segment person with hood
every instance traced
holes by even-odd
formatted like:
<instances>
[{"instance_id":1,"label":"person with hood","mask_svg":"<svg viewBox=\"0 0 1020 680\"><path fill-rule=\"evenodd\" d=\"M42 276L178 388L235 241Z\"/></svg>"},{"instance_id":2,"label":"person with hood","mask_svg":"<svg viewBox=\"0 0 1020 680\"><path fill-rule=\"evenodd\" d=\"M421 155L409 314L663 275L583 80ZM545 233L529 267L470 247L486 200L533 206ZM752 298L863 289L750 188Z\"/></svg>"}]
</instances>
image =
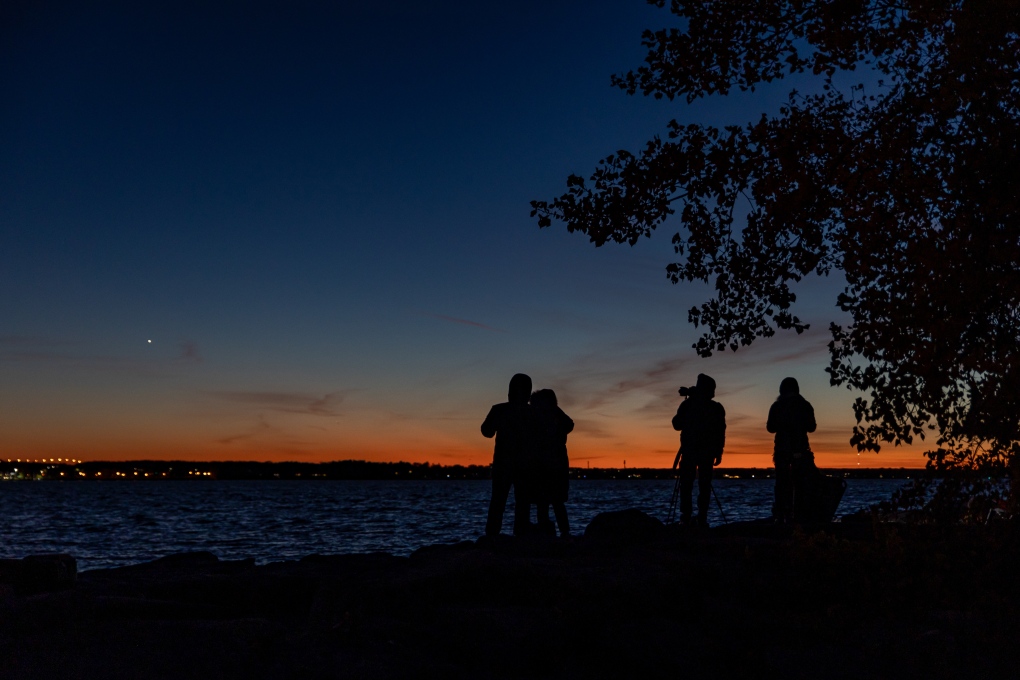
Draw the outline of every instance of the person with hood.
<instances>
[{"instance_id":1,"label":"person with hood","mask_svg":"<svg viewBox=\"0 0 1020 680\"><path fill-rule=\"evenodd\" d=\"M569 480L569 460L567 452L567 437L574 427L572 419L559 408L555 392L550 389L543 389L532 393L531 400L533 420L532 468L533 500L536 505L536 515L539 533L555 535L555 530L549 517L549 506L552 506L561 537L565 538L570 536L569 523L565 505L568 496Z\"/></svg>"},{"instance_id":2,"label":"person with hood","mask_svg":"<svg viewBox=\"0 0 1020 680\"><path fill-rule=\"evenodd\" d=\"M816 431L816 423L812 405L800 394L797 380L788 376L781 383L779 396L770 408L767 423L767 431L775 434L774 459L776 474L774 516L778 523L791 522L798 514L798 497L806 498L805 493L806 487L815 468L813 454L809 446L808 433Z\"/></svg>"},{"instance_id":3,"label":"person with hood","mask_svg":"<svg viewBox=\"0 0 1020 680\"><path fill-rule=\"evenodd\" d=\"M699 484L697 525L707 527L707 513L711 498L711 483L714 466L720 465L725 443L725 411L722 405L714 400L716 385L715 380L704 374L698 374L696 387L684 387L679 390L686 398L679 406L672 420L673 429L681 432L680 448L673 466L679 468L681 523L686 525L691 523L693 483L697 477Z\"/></svg>"},{"instance_id":4,"label":"person with hood","mask_svg":"<svg viewBox=\"0 0 1020 680\"><path fill-rule=\"evenodd\" d=\"M492 538L500 533L506 504L511 487L515 489L514 535L521 535L530 524L529 515L529 499L523 497L518 477L522 462L528 454L532 428L532 410L529 404L532 388L532 379L527 375L518 373L513 376L509 385L507 402L493 405L481 426L481 433L487 438L495 437L494 455L491 469L492 481L492 494L486 522L485 535Z\"/></svg>"}]
</instances>

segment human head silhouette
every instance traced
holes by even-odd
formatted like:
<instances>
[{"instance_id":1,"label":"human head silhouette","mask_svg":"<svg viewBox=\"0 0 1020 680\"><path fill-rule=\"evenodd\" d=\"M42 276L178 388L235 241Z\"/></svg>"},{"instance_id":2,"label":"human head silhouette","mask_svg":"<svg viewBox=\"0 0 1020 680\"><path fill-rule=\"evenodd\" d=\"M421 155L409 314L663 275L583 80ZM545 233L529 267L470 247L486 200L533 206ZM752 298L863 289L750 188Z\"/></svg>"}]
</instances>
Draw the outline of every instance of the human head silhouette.
<instances>
[{"instance_id":1,"label":"human head silhouette","mask_svg":"<svg viewBox=\"0 0 1020 680\"><path fill-rule=\"evenodd\" d=\"M543 408L552 408L557 406L557 398L554 391L550 389L544 389L534 392L531 396L531 404L536 407Z\"/></svg>"},{"instance_id":2,"label":"human head silhouette","mask_svg":"<svg viewBox=\"0 0 1020 680\"><path fill-rule=\"evenodd\" d=\"M514 403L522 402L527 403L530 397L532 389L532 381L529 375L518 373L511 378L508 391L508 401Z\"/></svg>"},{"instance_id":3,"label":"human head silhouette","mask_svg":"<svg viewBox=\"0 0 1020 680\"><path fill-rule=\"evenodd\" d=\"M713 378L705 374L699 374L697 378L696 388L700 395L707 399L711 399L715 397L716 383Z\"/></svg>"},{"instance_id":4,"label":"human head silhouette","mask_svg":"<svg viewBox=\"0 0 1020 680\"><path fill-rule=\"evenodd\" d=\"M792 377L788 377L783 379L780 386L780 396L799 395L799 385L796 379Z\"/></svg>"}]
</instances>

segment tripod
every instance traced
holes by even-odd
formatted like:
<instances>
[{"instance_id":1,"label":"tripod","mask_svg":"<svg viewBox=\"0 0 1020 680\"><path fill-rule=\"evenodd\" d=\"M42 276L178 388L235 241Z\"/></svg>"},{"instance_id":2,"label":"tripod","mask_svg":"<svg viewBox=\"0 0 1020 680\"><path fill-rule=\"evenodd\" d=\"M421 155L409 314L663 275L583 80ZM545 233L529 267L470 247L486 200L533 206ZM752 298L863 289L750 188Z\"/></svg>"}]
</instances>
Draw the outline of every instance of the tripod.
<instances>
[{"instance_id":1,"label":"tripod","mask_svg":"<svg viewBox=\"0 0 1020 680\"><path fill-rule=\"evenodd\" d=\"M675 523L676 508L681 486L681 480L678 472L678 468L680 460L680 456L678 455L674 463L673 470L674 470L675 482L671 497L669 508L667 515L666 523L667 525Z\"/></svg>"},{"instance_id":2,"label":"tripod","mask_svg":"<svg viewBox=\"0 0 1020 680\"><path fill-rule=\"evenodd\" d=\"M680 460L679 453L673 467L676 479L672 493L666 521L667 525L675 523L676 519L676 508L681 488L681 477L678 471ZM710 485L711 492L724 523L728 523L728 519L723 508L713 485Z\"/></svg>"}]
</instances>

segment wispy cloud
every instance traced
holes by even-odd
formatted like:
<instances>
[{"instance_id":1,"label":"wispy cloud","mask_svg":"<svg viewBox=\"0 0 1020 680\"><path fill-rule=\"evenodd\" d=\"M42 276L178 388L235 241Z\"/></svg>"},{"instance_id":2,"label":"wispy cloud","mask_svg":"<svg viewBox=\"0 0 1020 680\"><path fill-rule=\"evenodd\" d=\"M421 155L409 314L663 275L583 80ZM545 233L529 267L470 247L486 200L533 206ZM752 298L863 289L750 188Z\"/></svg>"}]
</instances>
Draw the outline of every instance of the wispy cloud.
<instances>
[{"instance_id":1,"label":"wispy cloud","mask_svg":"<svg viewBox=\"0 0 1020 680\"><path fill-rule=\"evenodd\" d=\"M302 456L308 453L308 449L315 446L315 441L302 434L307 430L314 430L318 432L328 431L326 429L312 425L301 428L297 431L286 424L272 424L266 414L259 412L255 418L254 424L235 433L216 439L216 443L223 445L230 445L257 440L259 449L265 451L272 451L278 454L293 454Z\"/></svg>"},{"instance_id":2,"label":"wispy cloud","mask_svg":"<svg viewBox=\"0 0 1020 680\"><path fill-rule=\"evenodd\" d=\"M597 439L611 439L617 437L614 433L603 427L600 421L593 419L575 419L574 434L583 434L585 437Z\"/></svg>"},{"instance_id":3,"label":"wispy cloud","mask_svg":"<svg viewBox=\"0 0 1020 680\"><path fill-rule=\"evenodd\" d=\"M273 391L209 391L204 393L226 402L257 407L261 409L281 412L333 417L343 415L338 409L345 399L348 392L335 391L321 396L306 393Z\"/></svg>"},{"instance_id":4,"label":"wispy cloud","mask_svg":"<svg viewBox=\"0 0 1020 680\"><path fill-rule=\"evenodd\" d=\"M229 436L216 440L218 444L228 445L247 440L272 432L274 429L268 422L264 416L260 415L255 425L247 431L243 433Z\"/></svg>"},{"instance_id":5,"label":"wispy cloud","mask_svg":"<svg viewBox=\"0 0 1020 680\"><path fill-rule=\"evenodd\" d=\"M203 361L196 342L189 340L178 343L178 353L174 355L153 353L153 345L148 345L133 356L126 354L93 352L85 342L38 336L4 335L0 337L0 362L43 366L48 365L66 369L75 369L104 372L133 373L148 375L159 374L181 364L197 364Z\"/></svg>"},{"instance_id":6,"label":"wispy cloud","mask_svg":"<svg viewBox=\"0 0 1020 680\"><path fill-rule=\"evenodd\" d=\"M506 333L507 331L489 326L478 322L440 314L428 313L427 316L446 321L478 328L485 330L501 333Z\"/></svg>"},{"instance_id":7,"label":"wispy cloud","mask_svg":"<svg viewBox=\"0 0 1020 680\"><path fill-rule=\"evenodd\" d=\"M203 359L199 351L197 343L189 340L179 343L180 354L177 358L178 362L202 363Z\"/></svg>"},{"instance_id":8,"label":"wispy cloud","mask_svg":"<svg viewBox=\"0 0 1020 680\"><path fill-rule=\"evenodd\" d=\"M38 348L62 346L77 344L70 341L56 339L40 336L32 336L8 334L6 335L0 335L0 348Z\"/></svg>"},{"instance_id":9,"label":"wispy cloud","mask_svg":"<svg viewBox=\"0 0 1020 680\"><path fill-rule=\"evenodd\" d=\"M39 336L11 335L0 335L0 362L41 364L45 363L62 364L77 364L86 363L101 364L105 366L115 363L115 359L108 357L82 357L67 353L66 348L77 343Z\"/></svg>"},{"instance_id":10,"label":"wispy cloud","mask_svg":"<svg viewBox=\"0 0 1020 680\"><path fill-rule=\"evenodd\" d=\"M796 363L802 365L824 355L828 355L828 349L826 345L821 345L816 344L806 346L802 350L795 352L784 352L778 353L768 356L768 363L774 366L789 363Z\"/></svg>"},{"instance_id":11,"label":"wispy cloud","mask_svg":"<svg viewBox=\"0 0 1020 680\"><path fill-rule=\"evenodd\" d=\"M164 367L165 362L117 356L88 354L73 354L57 351L17 349L10 351L0 351L0 362L19 364L49 365L69 369L80 369L104 372L122 372L146 374L157 372Z\"/></svg>"},{"instance_id":12,"label":"wispy cloud","mask_svg":"<svg viewBox=\"0 0 1020 680\"><path fill-rule=\"evenodd\" d=\"M600 353L580 357L557 374L551 383L566 405L588 410L596 410L616 403L628 395L636 393L646 393L660 397L670 397L670 403L690 359L680 358L652 360L642 357L620 358Z\"/></svg>"}]
</instances>

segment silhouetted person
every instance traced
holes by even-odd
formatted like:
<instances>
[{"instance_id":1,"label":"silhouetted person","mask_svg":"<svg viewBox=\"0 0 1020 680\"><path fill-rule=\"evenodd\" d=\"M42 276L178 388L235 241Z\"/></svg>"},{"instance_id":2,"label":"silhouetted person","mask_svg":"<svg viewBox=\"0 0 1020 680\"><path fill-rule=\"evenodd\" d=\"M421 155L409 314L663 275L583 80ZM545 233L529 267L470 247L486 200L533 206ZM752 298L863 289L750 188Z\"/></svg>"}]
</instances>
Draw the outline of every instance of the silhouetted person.
<instances>
[{"instance_id":1,"label":"silhouetted person","mask_svg":"<svg viewBox=\"0 0 1020 680\"><path fill-rule=\"evenodd\" d=\"M672 422L673 428L681 433L681 442L675 465L679 464L681 522L688 525L691 520L693 483L696 477L699 482L698 508L697 523L701 526L707 526L707 513L711 498L711 484L713 467L720 464L725 442L725 411L722 405L714 400L716 384L712 377L699 373L695 387L680 389L680 393L688 397L680 404Z\"/></svg>"},{"instance_id":2,"label":"silhouetted person","mask_svg":"<svg viewBox=\"0 0 1020 680\"><path fill-rule=\"evenodd\" d=\"M507 402L493 405L481 426L481 433L488 438L496 437L492 467L492 493L485 530L487 537L500 534L505 507L511 487L515 487L515 505L514 534L521 534L528 524L529 504L517 483L518 475L531 435L531 409L529 402L532 386L531 378L524 374L515 374L510 381Z\"/></svg>"},{"instance_id":3,"label":"silhouetted person","mask_svg":"<svg viewBox=\"0 0 1020 680\"><path fill-rule=\"evenodd\" d=\"M797 516L797 497L801 496L814 468L814 461L807 434L816 430L816 424L813 408L810 403L799 394L799 386L795 378L787 377L781 383L779 396L770 408L767 424L767 431L775 434L774 462L776 473L774 516L777 522L789 522Z\"/></svg>"},{"instance_id":4,"label":"silhouetted person","mask_svg":"<svg viewBox=\"0 0 1020 680\"><path fill-rule=\"evenodd\" d=\"M533 499L536 505L539 530L554 535L555 531L549 518L549 506L552 505L561 537L569 536L569 524L565 506L568 495L569 479L568 473L569 463L566 444L568 434L573 430L574 422L558 407L556 393L550 389L542 389L531 395L533 414L533 441L530 458L533 463L529 482L532 486Z\"/></svg>"}]
</instances>

